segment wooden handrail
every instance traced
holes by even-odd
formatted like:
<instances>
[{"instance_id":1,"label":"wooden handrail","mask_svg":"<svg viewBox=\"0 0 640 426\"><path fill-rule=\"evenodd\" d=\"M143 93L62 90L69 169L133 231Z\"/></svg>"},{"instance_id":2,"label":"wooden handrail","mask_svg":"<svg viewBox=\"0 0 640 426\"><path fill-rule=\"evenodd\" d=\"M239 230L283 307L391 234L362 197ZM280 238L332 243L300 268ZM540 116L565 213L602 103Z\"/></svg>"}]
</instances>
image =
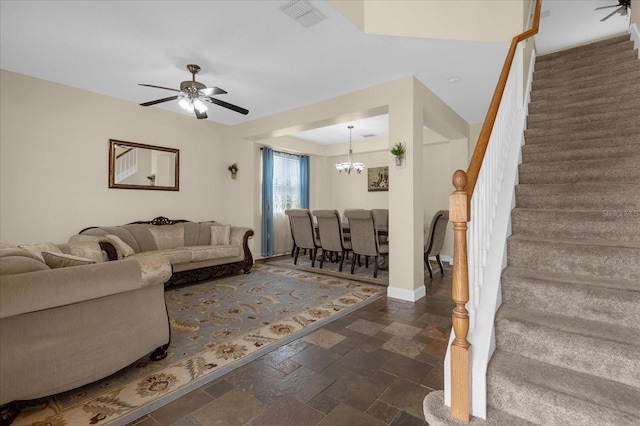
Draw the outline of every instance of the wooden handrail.
<instances>
[{"instance_id":1,"label":"wooden handrail","mask_svg":"<svg viewBox=\"0 0 640 426\"><path fill-rule=\"evenodd\" d=\"M495 90L472 157L467 172L458 169L453 176L453 184L456 190L450 197L450 220L453 224L454 234L454 265L452 281L452 298L455 304L452 316L454 336L450 351L451 369L451 417L464 422L470 422L470 371L469 358L470 344L467 338L469 327L469 314L465 306L469 299L468 263L467 254L467 223L471 220L470 213L471 198L475 187L502 99L518 43L529 38L538 32L542 0L536 0L536 4L532 28L513 38Z\"/></svg>"},{"instance_id":2,"label":"wooden handrail","mask_svg":"<svg viewBox=\"0 0 640 426\"><path fill-rule=\"evenodd\" d=\"M536 0L536 8L534 16L533 24L531 29L518 35L513 38L495 90L484 122L480 132L474 152L467 171L468 178L465 190L470 197L473 193L479 172L496 119L515 53L518 43L531 37L538 33L542 0Z\"/></svg>"},{"instance_id":3,"label":"wooden handrail","mask_svg":"<svg viewBox=\"0 0 640 426\"><path fill-rule=\"evenodd\" d=\"M134 149L135 148L128 148L127 150L116 156L116 159L121 157L125 155Z\"/></svg>"}]
</instances>

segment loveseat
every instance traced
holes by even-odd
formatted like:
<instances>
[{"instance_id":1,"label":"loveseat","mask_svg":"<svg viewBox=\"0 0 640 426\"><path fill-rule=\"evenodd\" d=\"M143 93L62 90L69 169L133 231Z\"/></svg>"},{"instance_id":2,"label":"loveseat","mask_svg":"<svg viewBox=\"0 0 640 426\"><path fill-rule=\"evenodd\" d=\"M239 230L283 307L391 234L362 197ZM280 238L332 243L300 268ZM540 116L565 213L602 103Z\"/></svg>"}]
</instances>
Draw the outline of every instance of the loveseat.
<instances>
[{"instance_id":1,"label":"loveseat","mask_svg":"<svg viewBox=\"0 0 640 426\"><path fill-rule=\"evenodd\" d=\"M162 255L167 257L171 263L173 274L165 286L191 283L210 278L238 272L242 270L245 274L249 274L253 264L253 258L247 240L255 233L249 228L224 225L214 221L198 222L183 220L172 220L161 216L149 221L139 221L119 226L108 226L84 228L79 235L106 238L99 241L112 249L107 249L109 260L124 259L132 259Z\"/></svg>"},{"instance_id":2,"label":"loveseat","mask_svg":"<svg viewBox=\"0 0 640 426\"><path fill-rule=\"evenodd\" d=\"M108 376L150 353L152 361L164 358L169 345L170 330L164 295L164 284L171 274L169 260L161 256L152 259L124 260L116 262L102 262L71 255L71 246L48 244L19 246L3 243L0 247L0 408L2 416L12 417L20 405L14 401L35 399L76 388Z\"/></svg>"}]
</instances>

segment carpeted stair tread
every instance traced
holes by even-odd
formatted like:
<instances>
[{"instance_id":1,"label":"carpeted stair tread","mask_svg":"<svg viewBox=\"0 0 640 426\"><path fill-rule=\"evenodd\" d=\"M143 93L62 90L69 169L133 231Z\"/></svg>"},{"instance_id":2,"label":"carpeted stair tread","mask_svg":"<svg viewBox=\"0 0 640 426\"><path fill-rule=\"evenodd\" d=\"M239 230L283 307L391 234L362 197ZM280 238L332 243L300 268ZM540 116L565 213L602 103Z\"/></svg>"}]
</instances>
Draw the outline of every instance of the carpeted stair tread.
<instances>
[{"instance_id":1,"label":"carpeted stair tread","mask_svg":"<svg viewBox=\"0 0 640 426\"><path fill-rule=\"evenodd\" d=\"M507 267L503 272L501 279L503 306L521 309L535 309L581 319L606 323L615 326L623 324L640 331L640 281L614 279L603 277L576 276L566 273L546 272L523 268Z\"/></svg>"},{"instance_id":2,"label":"carpeted stair tread","mask_svg":"<svg viewBox=\"0 0 640 426\"><path fill-rule=\"evenodd\" d=\"M581 60L589 60L600 51L605 54L606 54L616 49L613 45L623 45L630 40L630 34L627 32L591 43L541 55L536 58L536 65L551 62L559 62L572 61L576 59ZM623 47L628 49L630 47Z\"/></svg>"},{"instance_id":3,"label":"carpeted stair tread","mask_svg":"<svg viewBox=\"0 0 640 426\"><path fill-rule=\"evenodd\" d=\"M599 85L567 90L562 90L558 88L538 89L531 92L530 98L531 102L552 102L556 105L570 104L586 97L601 97L624 96L625 94L636 93L640 92L640 82L635 81L631 81L626 84L622 84L618 81L611 81L607 84L599 84Z\"/></svg>"},{"instance_id":4,"label":"carpeted stair tread","mask_svg":"<svg viewBox=\"0 0 640 426\"><path fill-rule=\"evenodd\" d=\"M587 96L573 100L569 103L556 103L551 100L544 99L530 102L528 106L528 110L530 115L541 113L548 114L557 112L566 114L571 113L580 113L591 114L600 112L605 113L613 109L619 109L623 106L630 107L637 107L639 103L638 97L631 93L627 93L620 95L611 94L607 93L602 96L592 97L594 96ZM635 80L640 79L640 71Z\"/></svg>"},{"instance_id":5,"label":"carpeted stair tread","mask_svg":"<svg viewBox=\"0 0 640 426\"><path fill-rule=\"evenodd\" d=\"M605 76L612 73L614 74L622 70L633 69L632 61L637 59L636 52L629 50L609 53L606 61L599 61L595 60L587 63L583 61L575 62L569 66L567 63L559 64L545 68L536 68L533 75L534 80L538 79L553 80L557 79L564 80L585 77L591 79L601 76Z\"/></svg>"},{"instance_id":6,"label":"carpeted stair tread","mask_svg":"<svg viewBox=\"0 0 640 426\"><path fill-rule=\"evenodd\" d=\"M591 375L579 373L521 356L504 352L498 349L494 354L489 364L487 384L488 388L488 402L492 406L540 425L551 426L578 426L609 425L613 426L636 425L640 424L640 390L636 388Z\"/></svg>"},{"instance_id":7,"label":"carpeted stair tread","mask_svg":"<svg viewBox=\"0 0 640 426\"><path fill-rule=\"evenodd\" d=\"M594 121L608 121L615 120L622 117L628 119L631 117L640 117L640 105L632 106L625 104L620 104L609 107L603 112L595 112L577 115L572 115L566 114L562 117L555 114L544 114L540 113L536 114L530 114L527 118L527 129L533 129L540 127L544 127L555 128L567 125L574 125L578 124L587 125ZM640 96L640 82L638 85L638 96Z\"/></svg>"},{"instance_id":8,"label":"carpeted stair tread","mask_svg":"<svg viewBox=\"0 0 640 426\"><path fill-rule=\"evenodd\" d=\"M507 266L535 269L548 272L572 273L584 276L599 276L617 279L637 281L640 276L640 242L634 241L570 240L518 235L509 236L507 243Z\"/></svg>"},{"instance_id":9,"label":"carpeted stair tread","mask_svg":"<svg viewBox=\"0 0 640 426\"><path fill-rule=\"evenodd\" d=\"M602 210L635 211L640 210L640 186L632 184L580 182L582 183L548 184L520 184L516 186L516 200L517 206L525 208L536 208L580 210L598 209Z\"/></svg>"},{"instance_id":10,"label":"carpeted stair tread","mask_svg":"<svg viewBox=\"0 0 640 426\"><path fill-rule=\"evenodd\" d=\"M522 151L523 162L551 162L569 160L583 160L603 158L632 157L640 157L640 143L633 143L614 145L600 145L586 142L583 147L575 147L575 144L568 143L553 149L542 150L534 148L529 150L525 144ZM577 141L567 141L571 143Z\"/></svg>"},{"instance_id":11,"label":"carpeted stair tread","mask_svg":"<svg viewBox=\"0 0 640 426\"><path fill-rule=\"evenodd\" d=\"M503 305L496 314L496 323L495 330L496 344L503 352L522 353L531 358L575 371L592 375L633 386L640 386L640 360L637 356L640 351L640 330L608 323L572 317L545 311Z\"/></svg>"},{"instance_id":12,"label":"carpeted stair tread","mask_svg":"<svg viewBox=\"0 0 640 426\"><path fill-rule=\"evenodd\" d=\"M618 80L620 84L625 84L628 82L633 82L636 78L638 72L640 72L640 65L632 61L625 61L607 69L606 72L602 71L597 73L566 77L560 74L554 78L535 79L535 75L532 84L532 89L535 90L545 88L550 88L555 87L561 90L569 90L587 87L589 84L596 85L602 82L608 83L614 81L614 77Z\"/></svg>"},{"instance_id":13,"label":"carpeted stair tread","mask_svg":"<svg viewBox=\"0 0 640 426\"><path fill-rule=\"evenodd\" d=\"M632 145L640 147L640 135L636 135L635 137L630 137L628 136L616 138L606 138L583 140L565 140L561 143L553 142L548 142L528 143L522 146L522 153L533 153L557 151L561 151L590 148L600 148L617 147L627 145Z\"/></svg>"},{"instance_id":14,"label":"carpeted stair tread","mask_svg":"<svg viewBox=\"0 0 640 426\"><path fill-rule=\"evenodd\" d=\"M514 208L511 215L513 235L574 240L627 241L640 241L640 212L636 212L589 210L582 211L576 210L555 210Z\"/></svg>"},{"instance_id":15,"label":"carpeted stair tread","mask_svg":"<svg viewBox=\"0 0 640 426\"><path fill-rule=\"evenodd\" d=\"M566 105L563 109L559 104L558 108L553 108L549 106L543 106L537 111L529 111L528 119L532 124L539 123L542 125L553 120L560 122L564 119L581 116L593 116L594 114L613 113L617 113L623 116L628 111L634 114L638 107L637 105L631 105L631 102L638 102L634 100L627 102L616 102L614 98L604 105L598 105L580 106L575 108L570 104ZM638 78L640 81L640 73Z\"/></svg>"},{"instance_id":16,"label":"carpeted stair tread","mask_svg":"<svg viewBox=\"0 0 640 426\"><path fill-rule=\"evenodd\" d=\"M535 136L550 136L580 134L584 132L590 132L594 130L599 130L603 129L607 130L614 126L618 129L624 128L627 132L640 133L640 113L637 117L638 121L633 119L634 116L614 116L597 120L593 120L587 123L566 123L541 126L528 128L525 132L525 138ZM640 103L637 108L640 110Z\"/></svg>"},{"instance_id":17,"label":"carpeted stair tread","mask_svg":"<svg viewBox=\"0 0 640 426\"><path fill-rule=\"evenodd\" d=\"M555 60L545 60L540 57L541 60L536 61L535 72L538 76L547 77L553 77L557 71L570 72L574 70L595 65L602 67L606 67L621 61L632 59L637 59L637 52L634 46L634 42L627 38L627 40L616 43L606 48L606 55L594 56L591 52L588 62L584 60L586 55L576 56L564 55Z\"/></svg>"}]
</instances>

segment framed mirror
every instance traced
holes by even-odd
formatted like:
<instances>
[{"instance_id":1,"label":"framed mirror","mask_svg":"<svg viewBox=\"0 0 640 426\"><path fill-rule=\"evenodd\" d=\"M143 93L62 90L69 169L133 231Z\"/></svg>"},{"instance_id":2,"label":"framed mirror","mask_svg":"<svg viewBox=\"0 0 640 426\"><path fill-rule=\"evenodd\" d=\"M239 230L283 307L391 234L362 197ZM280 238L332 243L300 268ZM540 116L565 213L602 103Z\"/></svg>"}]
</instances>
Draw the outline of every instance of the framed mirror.
<instances>
[{"instance_id":1,"label":"framed mirror","mask_svg":"<svg viewBox=\"0 0 640 426\"><path fill-rule=\"evenodd\" d=\"M109 139L109 188L179 191L179 150L170 148Z\"/></svg>"}]
</instances>

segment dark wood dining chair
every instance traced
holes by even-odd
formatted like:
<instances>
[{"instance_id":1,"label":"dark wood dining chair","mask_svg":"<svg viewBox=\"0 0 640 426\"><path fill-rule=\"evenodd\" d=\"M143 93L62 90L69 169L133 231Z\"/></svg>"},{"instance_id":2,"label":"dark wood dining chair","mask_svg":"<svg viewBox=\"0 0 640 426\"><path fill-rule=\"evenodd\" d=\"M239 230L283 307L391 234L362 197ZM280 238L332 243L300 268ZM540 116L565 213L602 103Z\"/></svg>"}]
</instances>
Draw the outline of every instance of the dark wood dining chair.
<instances>
[{"instance_id":1,"label":"dark wood dining chair","mask_svg":"<svg viewBox=\"0 0 640 426\"><path fill-rule=\"evenodd\" d=\"M384 244L380 243L376 229L376 225L373 214L371 210L350 210L345 212L350 227L352 250L354 254L352 261L351 272L353 274L355 270L356 256L365 256L365 262L368 267L368 258L373 256L374 266L374 278L377 278L378 264L378 257L382 254L388 254L388 244Z\"/></svg>"},{"instance_id":2,"label":"dark wood dining chair","mask_svg":"<svg viewBox=\"0 0 640 426\"><path fill-rule=\"evenodd\" d=\"M425 243L424 260L429 272L430 278L433 278L433 273L429 258L434 255L435 257L443 277L444 273L444 270L442 262L440 258L440 253L444 244L446 232L447 224L449 220L449 210L439 210L433 217L429 228L427 237L425 239Z\"/></svg>"},{"instance_id":3,"label":"dark wood dining chair","mask_svg":"<svg viewBox=\"0 0 640 426\"><path fill-rule=\"evenodd\" d=\"M339 212L336 210L314 210L313 213L317 220L318 230L321 244L322 252L320 263L320 269L323 265L325 255L337 254L340 258L339 271L342 271L344 260L348 252L352 250L351 241L344 241L342 224Z\"/></svg>"},{"instance_id":4,"label":"dark wood dining chair","mask_svg":"<svg viewBox=\"0 0 640 426\"><path fill-rule=\"evenodd\" d=\"M320 240L316 235L310 210L306 209L289 209L284 212L289 218L295 250L294 263L296 265L300 249L306 249L310 250L311 262L311 266L315 267L315 260L317 253L317 249L321 247Z\"/></svg>"}]
</instances>

